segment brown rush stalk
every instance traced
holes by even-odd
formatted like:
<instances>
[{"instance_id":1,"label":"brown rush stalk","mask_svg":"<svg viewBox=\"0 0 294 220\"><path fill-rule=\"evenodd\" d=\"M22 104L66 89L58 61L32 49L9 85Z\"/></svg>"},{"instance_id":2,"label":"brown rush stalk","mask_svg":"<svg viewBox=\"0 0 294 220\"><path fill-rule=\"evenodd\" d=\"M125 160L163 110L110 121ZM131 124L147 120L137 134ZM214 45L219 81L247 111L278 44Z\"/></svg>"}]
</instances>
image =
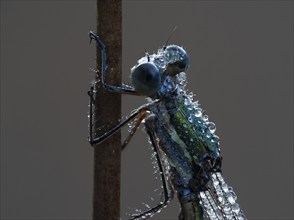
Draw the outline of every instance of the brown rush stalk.
<instances>
[{"instance_id":1,"label":"brown rush stalk","mask_svg":"<svg viewBox=\"0 0 294 220\"><path fill-rule=\"evenodd\" d=\"M115 220L119 219L120 213L120 166L121 160L120 156L121 150L121 135L119 131L110 138L98 145L94 145L94 182L93 205L93 220ZM112 85L120 85L121 81L122 45L122 4L121 0L97 0L97 28L96 32L106 45L107 58L106 62L108 67L107 70L107 77L106 82ZM121 96L117 93L112 93L108 91L98 82L96 85L95 107L94 118L98 119L94 126L95 130L102 127L104 131L101 132L106 132L107 128L104 130L103 126L107 125L111 122L117 122L121 117ZM97 67L98 71L101 70L101 50L97 46Z\"/></svg>"}]
</instances>

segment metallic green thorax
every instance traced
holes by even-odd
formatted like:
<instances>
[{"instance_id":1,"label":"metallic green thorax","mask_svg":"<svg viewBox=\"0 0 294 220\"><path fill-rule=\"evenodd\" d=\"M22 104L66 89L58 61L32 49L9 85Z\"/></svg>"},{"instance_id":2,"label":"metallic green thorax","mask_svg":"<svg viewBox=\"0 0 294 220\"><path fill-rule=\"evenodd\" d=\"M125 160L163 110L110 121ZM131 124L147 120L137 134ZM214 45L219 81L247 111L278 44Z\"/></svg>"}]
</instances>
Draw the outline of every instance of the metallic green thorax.
<instances>
[{"instance_id":1,"label":"metallic green thorax","mask_svg":"<svg viewBox=\"0 0 294 220\"><path fill-rule=\"evenodd\" d=\"M171 124L174 126L179 136L183 141L186 145L188 150L193 158L198 162L201 162L202 158L208 153L217 151L217 143L211 141L212 135L202 117L195 117L195 108L191 107L191 105L185 105L188 99L183 97L177 99L173 100L169 100L169 102L176 102L178 106L178 110L170 113ZM197 111L201 111L199 108ZM169 105L168 101L166 104Z\"/></svg>"},{"instance_id":2,"label":"metallic green thorax","mask_svg":"<svg viewBox=\"0 0 294 220\"><path fill-rule=\"evenodd\" d=\"M210 157L216 159L220 157L218 145L218 137L214 134L215 128L214 124L208 121L208 117L202 114L203 110L199 106L197 102L193 102L191 95L188 95L179 81L171 77L167 77L161 90L155 98L159 98L162 100L150 109L156 116L157 122L154 128L161 150L165 153L167 161L169 165L169 174L174 188L176 189L182 208L181 214L184 219L190 219L188 216L195 216L191 219L202 219L202 215L203 211L199 201L198 195L200 191L204 190L208 181L210 171L204 168Z\"/></svg>"},{"instance_id":3,"label":"metallic green thorax","mask_svg":"<svg viewBox=\"0 0 294 220\"><path fill-rule=\"evenodd\" d=\"M160 112L166 112L165 124L169 123L169 127L173 127L173 129L169 128L168 132L172 139L176 139L178 138L182 141L184 145L185 151L187 151L186 156L189 162L192 158L196 163L201 163L203 158L208 154L212 154L216 157L219 157L218 138L214 133L215 129L215 125L211 122L208 121L208 116L202 114L203 110L199 106L197 102L193 102L192 97L186 94L185 91L178 87L173 93L168 96L164 97L160 106Z\"/></svg>"}]
</instances>

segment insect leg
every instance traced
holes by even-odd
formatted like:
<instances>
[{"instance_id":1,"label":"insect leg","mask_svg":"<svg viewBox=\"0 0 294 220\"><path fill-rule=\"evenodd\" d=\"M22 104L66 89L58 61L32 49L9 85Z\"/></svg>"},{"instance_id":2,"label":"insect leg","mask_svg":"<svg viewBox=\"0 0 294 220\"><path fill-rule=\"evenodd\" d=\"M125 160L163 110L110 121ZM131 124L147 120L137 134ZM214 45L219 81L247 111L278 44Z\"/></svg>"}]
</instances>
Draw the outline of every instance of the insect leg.
<instances>
[{"instance_id":1,"label":"insect leg","mask_svg":"<svg viewBox=\"0 0 294 220\"><path fill-rule=\"evenodd\" d=\"M154 207L142 213L137 215L133 215L131 219L133 220L136 219L144 218L148 218L152 216L158 212L163 208L166 207L173 197L173 193L170 189L167 181L165 176L165 172L163 162L160 157L159 147L157 143L155 134L154 132L155 128L151 126L148 125L150 124L145 124L146 126L146 131L150 138L151 143L155 154L159 169L162 181L163 186L164 200Z\"/></svg>"},{"instance_id":2,"label":"insect leg","mask_svg":"<svg viewBox=\"0 0 294 220\"><path fill-rule=\"evenodd\" d=\"M107 70L106 61L106 47L105 45L99 37L94 32L90 31L89 34L90 40L90 44L92 40L95 40L101 50L102 62L102 76L101 78L103 87L106 89L110 91L119 93L123 94L138 95L134 90L135 89L129 86L116 86L110 85L106 83L106 68Z\"/></svg>"},{"instance_id":3,"label":"insect leg","mask_svg":"<svg viewBox=\"0 0 294 220\"><path fill-rule=\"evenodd\" d=\"M144 119L143 115L145 116L147 109L148 111L148 106L154 103L155 102L151 102L142 106L139 108L133 111L131 115L125 120L120 123L113 128L109 131L98 137L93 138L93 127L92 129L93 121L93 110L94 100L93 96L94 92L94 88L92 86L91 89L88 93L90 97L89 112L89 141L91 145L99 144L114 134L124 126L131 121L139 117L139 121ZM131 137L127 138L127 140L130 140ZM138 124L137 128L139 126Z\"/></svg>"},{"instance_id":4,"label":"insect leg","mask_svg":"<svg viewBox=\"0 0 294 220\"><path fill-rule=\"evenodd\" d=\"M89 136L89 141L91 145L93 145L98 144L102 142L114 134L128 123L142 113L146 109L140 109L140 111L137 111L130 115L127 119L116 126L109 131L102 135L98 137L94 138L93 137L91 133ZM92 131L91 124L90 125L90 132Z\"/></svg>"},{"instance_id":5,"label":"insect leg","mask_svg":"<svg viewBox=\"0 0 294 220\"><path fill-rule=\"evenodd\" d=\"M93 139L93 130L92 132L93 128L93 106L95 102L93 95L94 95L94 86L91 86L90 90L86 93L88 94L90 99L89 106L89 111L88 115L89 119L89 126L88 124L89 130L89 143L90 141L90 144Z\"/></svg>"},{"instance_id":6,"label":"insect leg","mask_svg":"<svg viewBox=\"0 0 294 220\"><path fill-rule=\"evenodd\" d=\"M143 112L142 114L137 116L134 120L135 122L133 123L135 123L132 128L129 134L124 141L121 148L123 150L130 141L133 136L138 128L141 124L144 119L146 118L147 112Z\"/></svg>"}]
</instances>

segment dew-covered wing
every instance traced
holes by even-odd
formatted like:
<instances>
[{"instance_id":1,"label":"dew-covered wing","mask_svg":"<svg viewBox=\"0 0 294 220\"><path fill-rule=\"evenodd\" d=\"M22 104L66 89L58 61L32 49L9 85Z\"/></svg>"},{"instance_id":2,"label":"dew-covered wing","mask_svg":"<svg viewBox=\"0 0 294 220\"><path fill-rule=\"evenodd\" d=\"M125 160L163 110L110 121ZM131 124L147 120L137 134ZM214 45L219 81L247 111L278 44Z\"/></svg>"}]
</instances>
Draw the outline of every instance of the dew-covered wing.
<instances>
[{"instance_id":1,"label":"dew-covered wing","mask_svg":"<svg viewBox=\"0 0 294 220\"><path fill-rule=\"evenodd\" d=\"M228 186L220 172L211 174L211 180L208 185L208 190L200 192L200 203L203 207L206 213L208 218L216 220L224 220L228 219L237 220L245 220L246 218L237 201L237 197L232 188L232 187Z\"/></svg>"}]
</instances>

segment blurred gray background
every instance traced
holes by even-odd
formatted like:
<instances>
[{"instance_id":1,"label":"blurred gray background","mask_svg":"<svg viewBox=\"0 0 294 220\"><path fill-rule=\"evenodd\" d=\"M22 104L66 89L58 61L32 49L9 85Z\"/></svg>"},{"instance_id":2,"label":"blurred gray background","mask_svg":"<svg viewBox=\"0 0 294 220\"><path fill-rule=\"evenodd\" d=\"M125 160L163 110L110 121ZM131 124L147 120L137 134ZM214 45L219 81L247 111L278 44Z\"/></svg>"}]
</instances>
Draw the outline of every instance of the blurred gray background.
<instances>
[{"instance_id":1,"label":"blurred gray background","mask_svg":"<svg viewBox=\"0 0 294 220\"><path fill-rule=\"evenodd\" d=\"M233 186L238 196L238 201L249 219L293 219L293 1L123 1L123 61L124 79L128 80L130 68L147 52L152 53L164 44L174 26L178 27L169 42L184 46L190 56L191 67L188 71L188 88L193 91L212 121L217 124L217 133L221 138L221 148L223 156L223 172L229 184ZM88 31L95 30L96 8L94 1L1 1L1 220L46 219L90 219L92 210L92 181L93 151L87 142L87 111L88 99L86 92L94 75L90 68L95 68L95 46L89 44ZM153 206L160 198L160 179L156 179L150 158L151 150L144 133L140 131L122 155L121 215L124 220L127 213L133 213L136 208L144 209L143 202ZM172 203L153 219L177 219L179 209L176 198ZM145 98L123 97L123 116L145 102ZM152 202L150 197L157 201Z\"/></svg>"}]
</instances>

